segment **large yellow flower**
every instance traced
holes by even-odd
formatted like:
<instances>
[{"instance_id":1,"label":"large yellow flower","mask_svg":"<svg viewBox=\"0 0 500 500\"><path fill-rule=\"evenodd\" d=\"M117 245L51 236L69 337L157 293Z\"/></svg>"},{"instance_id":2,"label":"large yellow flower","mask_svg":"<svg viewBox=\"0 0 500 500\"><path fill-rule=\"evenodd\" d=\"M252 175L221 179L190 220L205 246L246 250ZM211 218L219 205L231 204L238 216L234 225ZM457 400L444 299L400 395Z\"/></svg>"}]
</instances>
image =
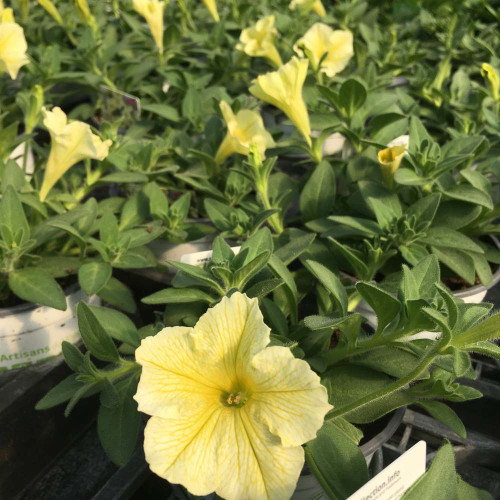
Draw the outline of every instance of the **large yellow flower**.
<instances>
[{"instance_id":1,"label":"large yellow flower","mask_svg":"<svg viewBox=\"0 0 500 500\"><path fill-rule=\"evenodd\" d=\"M299 7L306 11L313 10L321 17L326 17L326 12L322 3L321 0L293 0L289 5L290 9L294 10Z\"/></svg>"},{"instance_id":2,"label":"large yellow flower","mask_svg":"<svg viewBox=\"0 0 500 500\"><path fill-rule=\"evenodd\" d=\"M288 63L282 66L276 71L261 75L253 82L249 90L254 96L277 107L285 113L298 129L302 133L309 145L311 145L309 116L302 95L302 90L303 84L307 75L308 61L293 57Z\"/></svg>"},{"instance_id":3,"label":"large yellow flower","mask_svg":"<svg viewBox=\"0 0 500 500\"><path fill-rule=\"evenodd\" d=\"M154 0L133 0L133 6L134 10L144 17L146 20L156 44L160 52L163 52L163 14L165 6L164 1Z\"/></svg>"},{"instance_id":4,"label":"large yellow flower","mask_svg":"<svg viewBox=\"0 0 500 500\"><path fill-rule=\"evenodd\" d=\"M221 302L202 316L194 328L177 327L166 328L155 336L144 339L136 352L136 359L143 367L136 397L140 411L153 415L146 427L144 444L146 459L155 473L173 483L183 484L193 495L206 495L214 491L225 499L279 500L291 497L304 462L302 444L314 438L331 406L327 403L327 394L318 377L304 360L295 359L288 347L266 347L270 340L269 329L264 323L256 301L238 292Z\"/></svg>"},{"instance_id":5,"label":"large yellow flower","mask_svg":"<svg viewBox=\"0 0 500 500\"><path fill-rule=\"evenodd\" d=\"M112 141L108 140L102 141L97 135L93 134L89 125L79 121L68 123L66 115L58 106L49 111L42 107L42 112L44 119L43 123L47 128L51 137L51 148L40 193L40 200L44 201L50 190L71 166L86 158L103 160L108 154Z\"/></svg>"},{"instance_id":6,"label":"large yellow flower","mask_svg":"<svg viewBox=\"0 0 500 500\"><path fill-rule=\"evenodd\" d=\"M26 54L28 46L24 35L24 31L22 27L14 22L12 13L12 9L4 9L1 14L0 31L0 71L8 73L12 80L16 78L20 68L29 62L29 60Z\"/></svg>"},{"instance_id":7,"label":"large yellow flower","mask_svg":"<svg viewBox=\"0 0 500 500\"><path fill-rule=\"evenodd\" d=\"M275 145L272 136L266 131L260 114L254 111L245 109L240 111L235 115L227 102L221 100L220 108L227 125L228 130L226 135L217 152L215 160L217 163L221 163L230 155L234 153L245 155L249 154L251 144L255 144L261 156L264 157L266 149Z\"/></svg>"},{"instance_id":8,"label":"large yellow flower","mask_svg":"<svg viewBox=\"0 0 500 500\"><path fill-rule=\"evenodd\" d=\"M328 25L321 23L315 23L302 38L300 38L294 46L294 50L300 55L304 57L304 53L301 47L305 47L309 53L310 60L314 70L317 70L321 60L320 71L331 78L345 69L349 61L354 54L353 47L353 37L351 32L346 30L334 30ZM324 58L321 62L322 56Z\"/></svg>"},{"instance_id":9,"label":"large yellow flower","mask_svg":"<svg viewBox=\"0 0 500 500\"><path fill-rule=\"evenodd\" d=\"M277 30L274 25L275 19L274 14L261 19L252 27L244 29L240 35L240 43L235 47L239 50L243 51L248 55L254 57L264 57L277 67L282 66L282 60L274 44L274 40L277 34Z\"/></svg>"},{"instance_id":10,"label":"large yellow flower","mask_svg":"<svg viewBox=\"0 0 500 500\"><path fill-rule=\"evenodd\" d=\"M219 22L219 16L217 8L216 1L214 0L203 0L203 4L204 3L215 22Z\"/></svg>"}]
</instances>

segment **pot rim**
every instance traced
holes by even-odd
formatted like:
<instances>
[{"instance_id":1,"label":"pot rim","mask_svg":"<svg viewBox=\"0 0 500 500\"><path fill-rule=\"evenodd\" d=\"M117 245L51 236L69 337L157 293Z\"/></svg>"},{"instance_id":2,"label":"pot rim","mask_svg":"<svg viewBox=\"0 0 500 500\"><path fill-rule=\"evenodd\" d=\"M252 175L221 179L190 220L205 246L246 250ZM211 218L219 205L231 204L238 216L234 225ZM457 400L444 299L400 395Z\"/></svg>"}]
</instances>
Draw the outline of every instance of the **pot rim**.
<instances>
[{"instance_id":1,"label":"pot rim","mask_svg":"<svg viewBox=\"0 0 500 500\"><path fill-rule=\"evenodd\" d=\"M26 312L41 307L51 307L49 306L43 306L43 305L31 302L25 302L15 306L4 308L0 308L0 318L4 318ZM67 297L80 290L81 289L78 283L74 283L63 290L66 297Z\"/></svg>"},{"instance_id":2,"label":"pot rim","mask_svg":"<svg viewBox=\"0 0 500 500\"><path fill-rule=\"evenodd\" d=\"M379 448L389 440L395 433L399 427L403 420L404 416L406 412L406 405L396 410L387 424L384 429L367 442L360 446L360 448L364 456L366 457L372 454Z\"/></svg>"}]
</instances>

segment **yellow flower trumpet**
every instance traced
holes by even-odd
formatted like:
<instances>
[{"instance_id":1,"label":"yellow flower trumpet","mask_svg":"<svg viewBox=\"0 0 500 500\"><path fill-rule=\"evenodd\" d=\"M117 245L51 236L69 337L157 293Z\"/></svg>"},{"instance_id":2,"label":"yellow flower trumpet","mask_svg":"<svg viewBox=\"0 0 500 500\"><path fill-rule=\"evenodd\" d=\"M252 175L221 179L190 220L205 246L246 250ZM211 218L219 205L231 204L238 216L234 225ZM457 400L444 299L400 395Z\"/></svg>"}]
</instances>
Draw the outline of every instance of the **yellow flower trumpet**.
<instances>
[{"instance_id":1,"label":"yellow flower trumpet","mask_svg":"<svg viewBox=\"0 0 500 500\"><path fill-rule=\"evenodd\" d=\"M255 144L260 155L263 157L266 149L275 145L272 136L266 131L260 114L254 111L245 109L240 111L235 115L227 102L221 100L220 108L228 129L227 133L216 154L215 161L220 164L230 155L234 153L238 153L244 155L248 155L250 151L250 145Z\"/></svg>"},{"instance_id":2,"label":"yellow flower trumpet","mask_svg":"<svg viewBox=\"0 0 500 500\"><path fill-rule=\"evenodd\" d=\"M400 166L402 160L406 150L406 145L402 144L389 147L378 152L378 160L381 167L385 183L390 188L392 188L394 175Z\"/></svg>"},{"instance_id":3,"label":"yellow flower trumpet","mask_svg":"<svg viewBox=\"0 0 500 500\"><path fill-rule=\"evenodd\" d=\"M314 70L324 73L331 78L335 76L339 72L343 71L354 54L353 45L353 37L351 32L346 30L334 30L326 24L320 23L315 23L306 33L303 37L298 40L294 46L295 52L301 56L308 55ZM306 48L305 55L302 47ZM318 67L321 60L321 68Z\"/></svg>"},{"instance_id":4,"label":"yellow flower trumpet","mask_svg":"<svg viewBox=\"0 0 500 500\"><path fill-rule=\"evenodd\" d=\"M79 121L68 122L66 115L58 106L49 111L42 107L43 122L51 135L51 148L40 193L40 200L44 201L51 189L67 170L80 161L88 158L92 159L103 160L108 154L112 141L108 140L102 141L97 135L93 134L89 125Z\"/></svg>"},{"instance_id":5,"label":"yellow flower trumpet","mask_svg":"<svg viewBox=\"0 0 500 500\"><path fill-rule=\"evenodd\" d=\"M311 145L309 116L302 95L302 90L303 84L307 75L308 61L293 57L288 63L282 66L276 71L261 75L255 80L249 90L254 96L282 110L294 124L304 137L309 145Z\"/></svg>"},{"instance_id":6,"label":"yellow flower trumpet","mask_svg":"<svg viewBox=\"0 0 500 500\"><path fill-rule=\"evenodd\" d=\"M1 14L0 31L0 71L8 73L12 79L16 79L18 73L21 67L30 62L26 54L28 46L24 35L24 31L21 26L14 22L14 18L12 13L12 9L4 9Z\"/></svg>"},{"instance_id":7,"label":"yellow flower trumpet","mask_svg":"<svg viewBox=\"0 0 500 500\"><path fill-rule=\"evenodd\" d=\"M266 347L270 341L270 330L264 323L257 301L237 292L207 311L193 328L170 327L143 340L136 352L136 359L143 369L135 397L139 410L152 416L147 423L144 442L145 456L153 472L173 483L182 483L193 495L206 495L214 491L224 499L281 500L291 497L304 462L303 443L313 439L323 423L325 414L332 408L328 403L327 391L305 360L295 359L288 347Z\"/></svg>"},{"instance_id":8,"label":"yellow flower trumpet","mask_svg":"<svg viewBox=\"0 0 500 500\"><path fill-rule=\"evenodd\" d=\"M266 57L274 66L279 67L283 64L279 53L274 44L274 40L277 34L277 30L274 25L275 19L274 14L261 19L252 27L244 29L240 35L240 43L235 47L252 57Z\"/></svg>"},{"instance_id":9,"label":"yellow flower trumpet","mask_svg":"<svg viewBox=\"0 0 500 500\"><path fill-rule=\"evenodd\" d=\"M203 2L211 15L215 22L219 22L219 17L216 2L215 0L203 0Z\"/></svg>"},{"instance_id":10,"label":"yellow flower trumpet","mask_svg":"<svg viewBox=\"0 0 500 500\"><path fill-rule=\"evenodd\" d=\"M160 52L163 53L163 14L165 6L164 1L154 0L133 0L133 7L135 11L145 18L147 22L154 40Z\"/></svg>"},{"instance_id":11,"label":"yellow flower trumpet","mask_svg":"<svg viewBox=\"0 0 500 500\"><path fill-rule=\"evenodd\" d=\"M290 10L294 10L298 7L302 9L307 12L307 11L312 10L316 12L320 17L326 17L326 12L322 3L321 0L293 0L289 5Z\"/></svg>"}]
</instances>

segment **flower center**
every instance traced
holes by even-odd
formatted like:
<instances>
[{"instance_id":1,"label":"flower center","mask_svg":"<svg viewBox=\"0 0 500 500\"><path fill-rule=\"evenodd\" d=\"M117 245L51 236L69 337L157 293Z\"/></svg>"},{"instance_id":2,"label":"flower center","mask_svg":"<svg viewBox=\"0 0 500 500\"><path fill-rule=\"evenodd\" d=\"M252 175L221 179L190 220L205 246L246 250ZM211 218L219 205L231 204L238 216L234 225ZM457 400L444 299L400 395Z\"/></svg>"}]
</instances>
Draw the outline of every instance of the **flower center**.
<instances>
[{"instance_id":1,"label":"flower center","mask_svg":"<svg viewBox=\"0 0 500 500\"><path fill-rule=\"evenodd\" d=\"M248 400L248 394L244 391L233 391L235 392L225 393L222 395L223 403L226 406L231 407L235 407L239 408L245 405Z\"/></svg>"}]
</instances>

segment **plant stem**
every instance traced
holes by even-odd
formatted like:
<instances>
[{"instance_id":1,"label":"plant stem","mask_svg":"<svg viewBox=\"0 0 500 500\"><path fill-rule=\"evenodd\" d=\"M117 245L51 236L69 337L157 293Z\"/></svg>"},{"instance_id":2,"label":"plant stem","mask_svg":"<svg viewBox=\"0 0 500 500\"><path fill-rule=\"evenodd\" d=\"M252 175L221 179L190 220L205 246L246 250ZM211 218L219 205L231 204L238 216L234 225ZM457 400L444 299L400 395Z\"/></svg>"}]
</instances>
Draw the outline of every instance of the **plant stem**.
<instances>
[{"instance_id":1,"label":"plant stem","mask_svg":"<svg viewBox=\"0 0 500 500\"><path fill-rule=\"evenodd\" d=\"M268 210L276 208L271 205L268 195L267 182L265 186L261 187L257 186L257 190L261 197L264 208L268 209ZM277 234L281 234L284 230L283 224L280 218L279 214L274 214L269 218L269 222L273 229Z\"/></svg>"}]
</instances>

